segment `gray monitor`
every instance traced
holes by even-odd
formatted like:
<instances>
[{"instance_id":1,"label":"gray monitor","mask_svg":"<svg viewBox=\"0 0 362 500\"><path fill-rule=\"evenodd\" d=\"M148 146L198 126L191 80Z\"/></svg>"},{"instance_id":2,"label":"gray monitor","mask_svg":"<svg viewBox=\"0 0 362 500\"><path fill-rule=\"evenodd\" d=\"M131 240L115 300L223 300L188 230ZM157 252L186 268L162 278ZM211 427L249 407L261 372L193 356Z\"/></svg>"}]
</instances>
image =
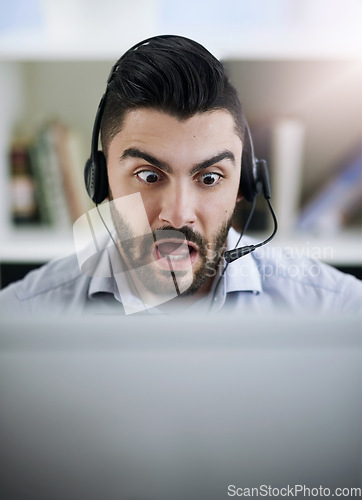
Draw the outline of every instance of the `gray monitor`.
<instances>
[{"instance_id":1,"label":"gray monitor","mask_svg":"<svg viewBox=\"0 0 362 500\"><path fill-rule=\"evenodd\" d=\"M284 496L288 486L301 497L314 496L320 486L332 496L337 488L361 488L361 455L362 433L361 321L359 317L218 316L208 317L173 316L167 317L102 317L36 321L9 320L1 322L0 353L1 498L11 499L164 500L218 500L250 494L267 497Z\"/></svg>"}]
</instances>

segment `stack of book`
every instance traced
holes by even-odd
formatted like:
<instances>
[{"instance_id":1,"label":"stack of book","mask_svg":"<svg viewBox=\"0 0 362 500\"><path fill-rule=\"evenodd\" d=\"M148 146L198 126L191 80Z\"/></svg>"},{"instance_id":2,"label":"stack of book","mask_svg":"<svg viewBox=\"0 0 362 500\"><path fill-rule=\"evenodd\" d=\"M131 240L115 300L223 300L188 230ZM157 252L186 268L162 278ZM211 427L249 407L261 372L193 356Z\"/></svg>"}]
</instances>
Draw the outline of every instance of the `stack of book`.
<instances>
[{"instance_id":1,"label":"stack of book","mask_svg":"<svg viewBox=\"0 0 362 500\"><path fill-rule=\"evenodd\" d=\"M69 228L73 222L92 207L85 189L83 174L86 156L83 150L81 142L77 134L58 120L44 125L33 140L27 143L15 141L10 152L10 174L12 193L12 218L15 225L33 224L46 225L56 228Z\"/></svg>"}]
</instances>

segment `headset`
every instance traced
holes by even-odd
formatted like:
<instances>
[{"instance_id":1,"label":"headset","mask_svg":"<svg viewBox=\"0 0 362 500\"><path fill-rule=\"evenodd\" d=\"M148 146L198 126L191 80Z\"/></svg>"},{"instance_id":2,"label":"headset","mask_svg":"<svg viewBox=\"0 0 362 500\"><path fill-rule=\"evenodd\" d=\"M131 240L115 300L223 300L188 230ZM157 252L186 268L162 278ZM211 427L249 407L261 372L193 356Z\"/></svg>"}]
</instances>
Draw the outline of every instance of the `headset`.
<instances>
[{"instance_id":1,"label":"headset","mask_svg":"<svg viewBox=\"0 0 362 500\"><path fill-rule=\"evenodd\" d=\"M118 70L123 61L129 54L144 45L152 45L153 42L169 38L181 38L190 41L191 40L184 37L171 35L159 35L144 40L131 47L116 63L112 68L107 81L106 89L98 106L93 128L91 144L91 154L85 165L84 176L85 184L87 192L93 202L97 205L103 202L108 196L108 178L106 160L104 153L98 149L99 138L102 118L104 111L109 86L115 77ZM277 229L277 220L270 201L271 192L267 165L265 160L260 160L255 157L253 143L251 133L247 122L246 126L242 156L242 165L239 191L245 200L254 204L255 198L262 193L266 200L274 222L274 229L271 236L259 244L238 248L224 253L224 258L228 264L254 250L270 241L276 233ZM192 43L199 45L197 42L192 41Z\"/></svg>"}]
</instances>

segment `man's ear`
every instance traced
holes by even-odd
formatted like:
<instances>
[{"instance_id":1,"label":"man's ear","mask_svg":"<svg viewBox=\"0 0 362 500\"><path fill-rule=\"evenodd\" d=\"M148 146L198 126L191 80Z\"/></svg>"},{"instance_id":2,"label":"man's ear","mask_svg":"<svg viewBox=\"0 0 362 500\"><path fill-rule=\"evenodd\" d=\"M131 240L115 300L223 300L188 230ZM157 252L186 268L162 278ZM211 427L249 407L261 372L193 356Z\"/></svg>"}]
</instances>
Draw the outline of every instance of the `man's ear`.
<instances>
[{"instance_id":1,"label":"man's ear","mask_svg":"<svg viewBox=\"0 0 362 500\"><path fill-rule=\"evenodd\" d=\"M239 189L236 201L236 203L240 203L244 198L243 195Z\"/></svg>"}]
</instances>

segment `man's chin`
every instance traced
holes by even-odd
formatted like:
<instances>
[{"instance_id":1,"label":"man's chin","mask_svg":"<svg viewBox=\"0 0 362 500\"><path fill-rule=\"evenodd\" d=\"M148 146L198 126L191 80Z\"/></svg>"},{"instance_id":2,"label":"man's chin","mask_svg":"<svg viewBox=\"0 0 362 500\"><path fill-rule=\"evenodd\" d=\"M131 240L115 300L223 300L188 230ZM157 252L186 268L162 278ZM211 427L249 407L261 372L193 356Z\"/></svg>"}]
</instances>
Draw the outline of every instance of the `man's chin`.
<instances>
[{"instance_id":1,"label":"man's chin","mask_svg":"<svg viewBox=\"0 0 362 500\"><path fill-rule=\"evenodd\" d=\"M159 260L147 266L135 268L134 272L137 278L138 283L145 292L161 298L173 296L174 298L179 297L188 297L194 295L205 283L209 279L201 262L197 262L195 266L189 265L182 269L182 265L180 269L173 269L173 264L171 271L168 263L165 270L160 264Z\"/></svg>"},{"instance_id":2,"label":"man's chin","mask_svg":"<svg viewBox=\"0 0 362 500\"><path fill-rule=\"evenodd\" d=\"M170 273L177 273L186 274L192 272L193 266L192 262L189 258L183 259L173 259L164 257L156 260L154 262L155 267L162 271Z\"/></svg>"},{"instance_id":3,"label":"man's chin","mask_svg":"<svg viewBox=\"0 0 362 500\"><path fill-rule=\"evenodd\" d=\"M168 297L171 295L174 297L181 294L191 286L193 281L193 274L192 267L173 271L167 265L165 269L154 262L146 266L134 268L133 273L132 273L137 279L138 287L140 287L140 293L143 289L146 294L150 293L155 296L162 297Z\"/></svg>"}]
</instances>

